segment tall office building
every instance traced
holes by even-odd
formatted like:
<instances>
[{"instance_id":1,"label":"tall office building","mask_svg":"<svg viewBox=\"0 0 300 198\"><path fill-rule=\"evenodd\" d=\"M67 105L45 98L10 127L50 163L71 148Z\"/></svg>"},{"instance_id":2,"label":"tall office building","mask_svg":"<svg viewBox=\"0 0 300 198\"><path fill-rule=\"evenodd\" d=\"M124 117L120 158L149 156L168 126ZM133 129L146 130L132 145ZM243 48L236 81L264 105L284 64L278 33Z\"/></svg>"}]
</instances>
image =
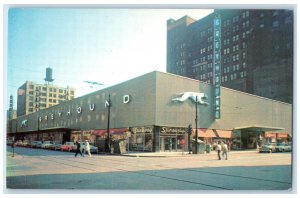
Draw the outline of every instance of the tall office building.
<instances>
[{"instance_id":1,"label":"tall office building","mask_svg":"<svg viewBox=\"0 0 300 198\"><path fill-rule=\"evenodd\" d=\"M221 22L221 82L222 86L249 93L288 103L292 103L293 98L292 94L293 86L293 11L289 10L215 10L213 13L197 21L187 16L177 20L169 19L167 22L167 72L192 78L209 83L214 83L214 63L215 53L214 38L215 36L213 23L216 16L220 16Z\"/></svg>"},{"instance_id":2,"label":"tall office building","mask_svg":"<svg viewBox=\"0 0 300 198\"><path fill-rule=\"evenodd\" d=\"M10 95L9 100L9 108L7 112L7 117L9 120L17 118L16 117L16 111L13 107L13 95Z\"/></svg>"},{"instance_id":3,"label":"tall office building","mask_svg":"<svg viewBox=\"0 0 300 198\"><path fill-rule=\"evenodd\" d=\"M65 88L56 86L49 84L38 84L34 82L26 81L22 86L18 88L17 109L17 116L20 116L29 114L55 105L68 100L74 99L75 95L75 89L69 87Z\"/></svg>"}]
</instances>

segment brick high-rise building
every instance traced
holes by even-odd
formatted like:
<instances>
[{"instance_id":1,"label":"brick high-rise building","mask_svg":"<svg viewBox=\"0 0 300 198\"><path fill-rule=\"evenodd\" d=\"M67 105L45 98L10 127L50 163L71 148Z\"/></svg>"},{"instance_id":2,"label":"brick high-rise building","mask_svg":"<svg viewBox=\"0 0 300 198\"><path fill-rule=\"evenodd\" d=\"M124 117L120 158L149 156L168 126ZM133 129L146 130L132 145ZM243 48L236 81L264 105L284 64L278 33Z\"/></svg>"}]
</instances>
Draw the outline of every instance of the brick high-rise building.
<instances>
[{"instance_id":1,"label":"brick high-rise building","mask_svg":"<svg viewBox=\"0 0 300 198\"><path fill-rule=\"evenodd\" d=\"M60 87L49 84L38 84L34 82L26 81L22 86L18 88L17 109L17 116L20 116L29 114L55 105L68 100L74 99L75 95L75 90L76 89L67 87L67 88Z\"/></svg>"},{"instance_id":2,"label":"brick high-rise building","mask_svg":"<svg viewBox=\"0 0 300 198\"><path fill-rule=\"evenodd\" d=\"M225 10L216 10L211 14L197 21L187 16L177 20L169 19L167 23L167 72L189 77L209 83L214 83L214 32L213 21L216 15L219 15L221 19L221 82L222 86L292 104L293 95L293 10Z\"/></svg>"}]
</instances>

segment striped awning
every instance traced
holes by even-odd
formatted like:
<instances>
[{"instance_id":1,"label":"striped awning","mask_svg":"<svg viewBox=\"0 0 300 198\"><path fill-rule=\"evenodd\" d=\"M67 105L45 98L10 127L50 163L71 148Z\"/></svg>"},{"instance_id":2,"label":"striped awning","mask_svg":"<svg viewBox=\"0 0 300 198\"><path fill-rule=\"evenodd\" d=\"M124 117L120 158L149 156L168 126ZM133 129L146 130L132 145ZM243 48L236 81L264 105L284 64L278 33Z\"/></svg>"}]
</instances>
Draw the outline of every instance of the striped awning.
<instances>
[{"instance_id":1,"label":"striped awning","mask_svg":"<svg viewBox=\"0 0 300 198\"><path fill-rule=\"evenodd\" d=\"M218 129L216 130L219 137L222 138L233 138L233 136L232 131L226 130L220 130Z\"/></svg>"},{"instance_id":2,"label":"striped awning","mask_svg":"<svg viewBox=\"0 0 300 198\"><path fill-rule=\"evenodd\" d=\"M204 137L209 138L216 137L216 136L213 130L211 129L199 128L198 131L198 137ZM193 136L196 136L196 129L193 129Z\"/></svg>"}]
</instances>

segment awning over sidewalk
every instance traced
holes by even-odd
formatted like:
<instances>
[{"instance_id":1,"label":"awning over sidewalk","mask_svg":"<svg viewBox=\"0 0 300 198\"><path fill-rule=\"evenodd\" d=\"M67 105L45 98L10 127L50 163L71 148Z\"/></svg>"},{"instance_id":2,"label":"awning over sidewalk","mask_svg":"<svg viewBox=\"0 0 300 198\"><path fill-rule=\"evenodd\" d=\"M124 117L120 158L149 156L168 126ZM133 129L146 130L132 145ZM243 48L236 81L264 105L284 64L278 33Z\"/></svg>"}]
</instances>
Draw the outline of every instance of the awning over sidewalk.
<instances>
[{"instance_id":1,"label":"awning over sidewalk","mask_svg":"<svg viewBox=\"0 0 300 198\"><path fill-rule=\"evenodd\" d=\"M265 138L288 138L289 134L285 132L277 133L279 132L267 131L269 132L265 132Z\"/></svg>"},{"instance_id":2,"label":"awning over sidewalk","mask_svg":"<svg viewBox=\"0 0 300 198\"><path fill-rule=\"evenodd\" d=\"M219 137L222 138L233 138L233 136L232 131L224 130L220 130L218 129L216 130Z\"/></svg>"},{"instance_id":3,"label":"awning over sidewalk","mask_svg":"<svg viewBox=\"0 0 300 198\"><path fill-rule=\"evenodd\" d=\"M233 129L236 130L241 130L256 131L273 131L284 130L284 128L276 127L265 126L257 125L253 125L251 126L247 126L237 127Z\"/></svg>"},{"instance_id":4,"label":"awning over sidewalk","mask_svg":"<svg viewBox=\"0 0 300 198\"><path fill-rule=\"evenodd\" d=\"M109 130L109 134L117 135L121 135L126 132L129 131L129 128L114 128ZM97 129L99 130L94 130L94 135L101 136L103 136L107 134L107 129Z\"/></svg>"},{"instance_id":5,"label":"awning over sidewalk","mask_svg":"<svg viewBox=\"0 0 300 198\"><path fill-rule=\"evenodd\" d=\"M216 137L216 136L212 129L199 128L198 131L198 137L204 137L209 138ZM193 129L193 136L197 135L196 134L196 129Z\"/></svg>"}]
</instances>

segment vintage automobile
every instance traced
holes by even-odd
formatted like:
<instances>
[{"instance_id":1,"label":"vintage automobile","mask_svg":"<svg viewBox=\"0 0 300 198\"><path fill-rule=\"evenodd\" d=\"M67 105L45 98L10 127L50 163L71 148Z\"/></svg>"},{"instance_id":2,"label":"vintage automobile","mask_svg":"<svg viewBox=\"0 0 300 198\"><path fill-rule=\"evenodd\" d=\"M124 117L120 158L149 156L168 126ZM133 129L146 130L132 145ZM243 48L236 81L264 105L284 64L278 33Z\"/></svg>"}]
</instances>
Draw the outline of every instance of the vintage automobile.
<instances>
[{"instance_id":1,"label":"vintage automobile","mask_svg":"<svg viewBox=\"0 0 300 198\"><path fill-rule=\"evenodd\" d=\"M61 146L61 151L70 151L68 152L76 150L76 144L75 146L74 142L66 142L62 145Z\"/></svg>"},{"instance_id":2,"label":"vintage automobile","mask_svg":"<svg viewBox=\"0 0 300 198\"><path fill-rule=\"evenodd\" d=\"M262 146L259 151L260 152L267 152L271 153L276 151L275 148L275 144L273 143L267 143L263 145Z\"/></svg>"},{"instance_id":3,"label":"vintage automobile","mask_svg":"<svg viewBox=\"0 0 300 198\"><path fill-rule=\"evenodd\" d=\"M62 144L59 142L53 142L53 143L50 149L55 150L61 150L61 148Z\"/></svg>"},{"instance_id":4,"label":"vintage automobile","mask_svg":"<svg viewBox=\"0 0 300 198\"><path fill-rule=\"evenodd\" d=\"M12 140L7 140L7 145L9 146L13 146L11 145L15 142Z\"/></svg>"},{"instance_id":5,"label":"vintage automobile","mask_svg":"<svg viewBox=\"0 0 300 198\"><path fill-rule=\"evenodd\" d=\"M33 148L37 148L37 145L42 145L42 142L40 141L31 141L30 143L30 147Z\"/></svg>"},{"instance_id":6,"label":"vintage automobile","mask_svg":"<svg viewBox=\"0 0 300 198\"><path fill-rule=\"evenodd\" d=\"M276 152L290 152L292 150L291 145L283 143L277 143L275 147Z\"/></svg>"},{"instance_id":7,"label":"vintage automobile","mask_svg":"<svg viewBox=\"0 0 300 198\"><path fill-rule=\"evenodd\" d=\"M46 149L50 149L53 144L53 142L51 141L44 141L41 146L41 148Z\"/></svg>"}]
</instances>

